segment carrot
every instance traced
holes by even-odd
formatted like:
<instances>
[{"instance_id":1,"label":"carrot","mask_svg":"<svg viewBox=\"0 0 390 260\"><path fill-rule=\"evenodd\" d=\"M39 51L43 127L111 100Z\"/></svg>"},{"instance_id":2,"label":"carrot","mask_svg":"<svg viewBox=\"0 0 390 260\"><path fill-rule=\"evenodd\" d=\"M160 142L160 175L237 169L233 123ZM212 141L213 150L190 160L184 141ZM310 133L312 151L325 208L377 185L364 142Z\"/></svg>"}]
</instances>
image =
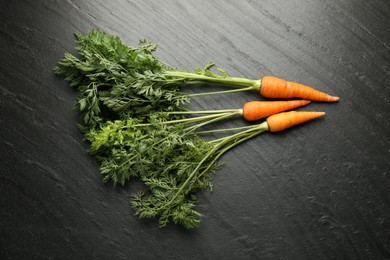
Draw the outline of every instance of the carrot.
<instances>
[{"instance_id":1,"label":"carrot","mask_svg":"<svg viewBox=\"0 0 390 260\"><path fill-rule=\"evenodd\" d=\"M288 101L253 101L245 103L243 107L243 116L245 120L250 121L255 121L269 116L280 112L289 110L309 104L312 101L306 100L292 100Z\"/></svg>"},{"instance_id":2,"label":"carrot","mask_svg":"<svg viewBox=\"0 0 390 260\"><path fill-rule=\"evenodd\" d=\"M270 98L301 98L314 101L335 102L339 100L339 97L329 95L305 85L299 83L287 81L276 77L270 76L264 76L261 80L260 93L263 97Z\"/></svg>"},{"instance_id":3,"label":"carrot","mask_svg":"<svg viewBox=\"0 0 390 260\"><path fill-rule=\"evenodd\" d=\"M276 132L284 130L298 124L300 124L313 119L324 116L326 112L311 112L303 111L299 112L295 111L291 111L289 112L285 112L269 116L266 120L266 121L268 125L268 130L271 132Z\"/></svg>"}]
</instances>

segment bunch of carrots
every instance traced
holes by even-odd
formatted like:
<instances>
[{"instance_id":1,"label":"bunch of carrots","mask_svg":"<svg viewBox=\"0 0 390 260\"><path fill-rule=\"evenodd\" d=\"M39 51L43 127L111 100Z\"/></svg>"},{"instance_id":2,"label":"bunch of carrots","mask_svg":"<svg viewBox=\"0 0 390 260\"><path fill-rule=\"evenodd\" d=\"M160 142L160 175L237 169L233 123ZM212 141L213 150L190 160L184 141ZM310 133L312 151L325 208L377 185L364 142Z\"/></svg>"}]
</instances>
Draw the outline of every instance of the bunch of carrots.
<instances>
[{"instance_id":1,"label":"bunch of carrots","mask_svg":"<svg viewBox=\"0 0 390 260\"><path fill-rule=\"evenodd\" d=\"M297 108L308 105L311 101L324 102L337 102L339 98L322 92L308 86L270 76L265 76L258 80L232 77L220 68L220 76L210 71L213 63L208 64L204 69L196 68L195 72L178 70L162 62L152 54L157 46L143 39L138 46L130 46L123 44L119 38L105 33L99 30L92 30L88 35L76 35L79 58L67 53L55 68L55 72L64 76L78 91L78 100L75 107L83 114L84 124L80 127L90 144L90 151L101 162L101 171L104 181L112 181L123 185L132 177L139 177L146 185L148 190L139 192L134 196L131 205L137 215L141 218L158 218L160 226L164 226L171 222L190 228L196 227L201 220L202 214L195 209L197 200L194 194L199 189L212 188L212 175L221 167L219 160L222 155L237 145L266 131L277 132L325 115L324 112L290 111ZM194 96L230 93L255 90L264 98L289 100L265 101L251 101L244 104L242 108L215 110L189 111L184 105ZM241 117L248 121L256 121L266 118L262 123L233 128L205 130L201 128L232 117ZM195 86L200 84L216 84L230 86L227 90L215 92L188 94L182 91L182 86L188 85ZM211 132L233 133L217 139L206 141L201 136Z\"/></svg>"}]
</instances>

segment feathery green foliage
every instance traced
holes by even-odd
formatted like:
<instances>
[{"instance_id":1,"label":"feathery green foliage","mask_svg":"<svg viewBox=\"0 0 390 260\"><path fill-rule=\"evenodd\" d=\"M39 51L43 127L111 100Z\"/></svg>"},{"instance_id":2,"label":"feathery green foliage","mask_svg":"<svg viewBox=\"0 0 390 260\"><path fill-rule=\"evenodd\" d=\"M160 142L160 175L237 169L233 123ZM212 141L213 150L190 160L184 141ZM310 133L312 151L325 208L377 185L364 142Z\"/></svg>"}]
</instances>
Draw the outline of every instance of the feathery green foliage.
<instances>
[{"instance_id":1,"label":"feathery green foliage","mask_svg":"<svg viewBox=\"0 0 390 260\"><path fill-rule=\"evenodd\" d=\"M208 63L204 69L196 68L195 72L177 70L163 63L153 55L156 45L144 39L136 46L125 45L118 37L109 35L99 30L92 30L86 35L76 34L78 58L67 52L54 69L55 73L64 76L71 86L79 90L75 109L81 112L84 123L81 128L87 140L91 142L90 151L101 163L100 168L104 182L111 181L115 184L123 185L132 177L138 177L145 183L148 189L135 195L131 204L139 218L158 218L161 227L170 222L182 225L187 228L194 228L200 221L201 214L194 209L197 201L194 194L198 189L212 188L212 176L221 165L218 160L222 154L241 142L254 136L264 130L264 126L253 126L239 133L213 141L205 141L195 132L201 127L223 119L243 114L241 110L202 111L209 115L193 118L187 116L192 113L183 106L192 96L180 91L180 86L206 83L227 85L238 89L207 93L198 93L194 95L222 93L259 89L259 81L230 77L224 70L219 69L220 75L209 71L214 63Z\"/></svg>"},{"instance_id":2,"label":"feathery green foliage","mask_svg":"<svg viewBox=\"0 0 390 260\"><path fill-rule=\"evenodd\" d=\"M162 72L167 69L152 53L157 46L146 40L141 40L138 46L128 46L122 43L119 38L106 34L99 30L92 30L89 34L85 35L76 34L77 49L80 56L79 59L68 53L58 63L54 70L58 75L63 75L70 84L78 89L79 94L76 108L84 113L84 122L87 128L96 128L106 121L130 117L139 117L157 111L172 111L183 110L182 104L188 101L188 95L179 91L179 86L183 84L183 80L171 80L166 78Z\"/></svg>"},{"instance_id":3,"label":"feathery green foliage","mask_svg":"<svg viewBox=\"0 0 390 260\"><path fill-rule=\"evenodd\" d=\"M149 188L150 194L146 195L143 191L133 197L132 206L139 217L144 218L153 218L158 217L160 226L164 226L171 221L176 224L180 224L187 228L194 228L200 221L201 214L194 209L197 201L194 193L198 190L208 188L213 189L212 180L212 176L220 166L218 159L226 152L240 143L245 141L267 130L267 126L265 123L252 126L248 129L215 141L206 141L195 138L190 140L195 140L194 145L186 145L177 150L173 150L173 159L171 163L164 163L165 168L160 168L152 178L148 177L142 179Z\"/></svg>"},{"instance_id":4,"label":"feathery green foliage","mask_svg":"<svg viewBox=\"0 0 390 260\"><path fill-rule=\"evenodd\" d=\"M212 141L206 141L199 137L195 130L207 124L224 119L227 115L208 119L204 122L193 125L181 120L166 120L166 114L159 113L150 116L148 124L143 124L136 120L116 121L108 124L99 131L94 130L86 136L91 142L91 152L95 153L101 161L101 171L105 181L111 180L115 183L124 184L131 176L138 176L149 189L134 196L131 204L137 215L141 218L158 218L161 227L171 221L187 228L194 228L200 221L201 214L194 209L197 201L194 193L198 190L208 188L213 190L212 176L221 166L218 159L227 151L242 142L266 130L266 124L244 127L241 132ZM198 119L194 118L194 122Z\"/></svg>"},{"instance_id":5,"label":"feathery green foliage","mask_svg":"<svg viewBox=\"0 0 390 260\"><path fill-rule=\"evenodd\" d=\"M138 46L127 46L117 37L105 33L95 28L86 35L75 34L79 58L67 53L64 58L60 60L54 69L55 73L64 76L67 81L79 91L76 107L84 116L84 132L91 128L98 128L107 121L132 117L142 118L153 112L181 111L186 109L181 105L189 101L189 95L180 91L180 86L185 85L206 83L221 84L237 87L239 91L258 88L260 81L230 77L224 70L220 69L221 75L215 74L209 70L215 63L208 63L204 69L196 68L195 72L177 70L160 61L153 53L156 49L156 45L144 39L140 41ZM237 90L226 90L217 93L229 93Z\"/></svg>"}]
</instances>

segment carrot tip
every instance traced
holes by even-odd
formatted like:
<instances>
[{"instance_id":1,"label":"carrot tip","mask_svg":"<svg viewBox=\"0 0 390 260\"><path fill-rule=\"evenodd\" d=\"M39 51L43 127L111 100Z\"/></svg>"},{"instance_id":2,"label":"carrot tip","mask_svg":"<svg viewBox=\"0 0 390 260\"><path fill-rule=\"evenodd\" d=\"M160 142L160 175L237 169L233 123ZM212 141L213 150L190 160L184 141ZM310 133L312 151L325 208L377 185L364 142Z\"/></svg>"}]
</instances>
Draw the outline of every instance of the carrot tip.
<instances>
[{"instance_id":1,"label":"carrot tip","mask_svg":"<svg viewBox=\"0 0 390 260\"><path fill-rule=\"evenodd\" d=\"M318 117L321 117L326 115L326 113L324 112L318 112Z\"/></svg>"},{"instance_id":2,"label":"carrot tip","mask_svg":"<svg viewBox=\"0 0 390 260\"><path fill-rule=\"evenodd\" d=\"M331 96L330 101L332 102L336 102L340 100L340 98L335 96Z\"/></svg>"}]
</instances>

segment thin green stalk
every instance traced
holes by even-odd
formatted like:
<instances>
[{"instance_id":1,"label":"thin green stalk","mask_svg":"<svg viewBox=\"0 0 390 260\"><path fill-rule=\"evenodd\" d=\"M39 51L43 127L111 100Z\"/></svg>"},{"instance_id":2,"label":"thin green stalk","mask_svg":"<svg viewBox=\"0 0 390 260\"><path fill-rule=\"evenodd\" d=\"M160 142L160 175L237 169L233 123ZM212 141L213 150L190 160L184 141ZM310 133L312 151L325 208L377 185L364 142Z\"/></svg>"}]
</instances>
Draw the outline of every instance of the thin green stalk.
<instances>
[{"instance_id":1,"label":"thin green stalk","mask_svg":"<svg viewBox=\"0 0 390 260\"><path fill-rule=\"evenodd\" d=\"M253 131L253 129L260 128L260 126L263 127L267 127L267 124L268 123L264 122L258 125L254 125L250 126L248 130L242 131L238 133L228 136L227 136L217 139L209 141L211 143L218 143L223 141L227 139L233 138L237 136L239 136L246 133ZM269 128L266 128L266 129L267 130Z\"/></svg>"},{"instance_id":2,"label":"thin green stalk","mask_svg":"<svg viewBox=\"0 0 390 260\"><path fill-rule=\"evenodd\" d=\"M244 129L253 128L253 125L248 125L250 126L246 126L231 128L217 129L201 131L195 132L198 134L215 133L219 132L236 131Z\"/></svg>"},{"instance_id":3,"label":"thin green stalk","mask_svg":"<svg viewBox=\"0 0 390 260\"><path fill-rule=\"evenodd\" d=\"M209 164L206 169L199 174L199 177L202 177L212 166L223 154L237 145L260 134L265 131L265 130L263 131L255 132L250 135L237 141L221 150L214 158Z\"/></svg>"},{"instance_id":4,"label":"thin green stalk","mask_svg":"<svg viewBox=\"0 0 390 260\"><path fill-rule=\"evenodd\" d=\"M190 72L175 70L168 70L163 73L165 77L172 78L170 77L177 78L183 78L187 80L184 84L199 84L200 82L207 83L212 83L214 84L230 86L238 88L246 88L251 87L251 89L258 90L260 89L260 80L252 80L244 78L230 77L211 77Z\"/></svg>"},{"instance_id":5,"label":"thin green stalk","mask_svg":"<svg viewBox=\"0 0 390 260\"><path fill-rule=\"evenodd\" d=\"M246 135L252 137L256 135L258 135L266 131L268 131L268 124L265 122L262 123L258 125L257 125L250 130L252 131L243 131L239 133L237 134L239 135L228 136L226 139L230 141L232 141L237 140L227 147L227 151L228 150L232 148L242 142L244 142L241 140L247 140L246 137L242 139L240 139L241 137ZM250 133L253 132L252 134Z\"/></svg>"},{"instance_id":6,"label":"thin green stalk","mask_svg":"<svg viewBox=\"0 0 390 260\"><path fill-rule=\"evenodd\" d=\"M201 161L195 169L190 175L180 188L175 194L174 197L164 206L166 207L171 204L182 191L193 177L197 171L203 164L206 160L209 157L220 148L224 145L229 143L233 141L233 143L222 149L209 164L199 175L200 177L211 168L212 165L226 152L241 143L247 140L268 130L268 126L266 122L264 122L254 127L249 131L247 130L234 135L228 137L224 140L217 144L215 146ZM248 134L252 131L252 134ZM246 136L242 138L242 136Z\"/></svg>"},{"instance_id":7,"label":"thin green stalk","mask_svg":"<svg viewBox=\"0 0 390 260\"><path fill-rule=\"evenodd\" d=\"M164 205L159 208L159 210L166 208L171 204L184 189L192 178L196 173L205 161L222 145L222 143L220 144L215 145L215 147L206 154L197 166L191 173L186 180L180 187L179 189L171 199Z\"/></svg>"},{"instance_id":8,"label":"thin green stalk","mask_svg":"<svg viewBox=\"0 0 390 260\"><path fill-rule=\"evenodd\" d=\"M230 90L218 91L211 92L207 92L192 94L187 95L190 97L204 96L208 95L225 94L237 92L240 92L249 90L253 90L253 87L246 87L248 88L243 88Z\"/></svg>"},{"instance_id":9,"label":"thin green stalk","mask_svg":"<svg viewBox=\"0 0 390 260\"><path fill-rule=\"evenodd\" d=\"M240 112L241 114L243 113L242 109L228 109L224 110L209 110L191 111L180 111L168 112L167 114L177 115L188 114L218 114L228 112Z\"/></svg>"},{"instance_id":10,"label":"thin green stalk","mask_svg":"<svg viewBox=\"0 0 390 260\"><path fill-rule=\"evenodd\" d=\"M202 123L197 124L189 127L183 130L190 132L195 130L208 124L210 124L221 120L226 119L230 117L237 116L241 115L240 112L237 112L233 113L221 113L220 117L215 118Z\"/></svg>"},{"instance_id":11,"label":"thin green stalk","mask_svg":"<svg viewBox=\"0 0 390 260\"><path fill-rule=\"evenodd\" d=\"M210 115L197 117L181 119L166 121L160 122L160 124L167 124L184 123L192 123L205 120L206 119L211 118L209 119L214 118L220 116L219 114L212 114ZM153 124L149 123L145 123L143 124L138 124L134 126L149 126Z\"/></svg>"}]
</instances>

